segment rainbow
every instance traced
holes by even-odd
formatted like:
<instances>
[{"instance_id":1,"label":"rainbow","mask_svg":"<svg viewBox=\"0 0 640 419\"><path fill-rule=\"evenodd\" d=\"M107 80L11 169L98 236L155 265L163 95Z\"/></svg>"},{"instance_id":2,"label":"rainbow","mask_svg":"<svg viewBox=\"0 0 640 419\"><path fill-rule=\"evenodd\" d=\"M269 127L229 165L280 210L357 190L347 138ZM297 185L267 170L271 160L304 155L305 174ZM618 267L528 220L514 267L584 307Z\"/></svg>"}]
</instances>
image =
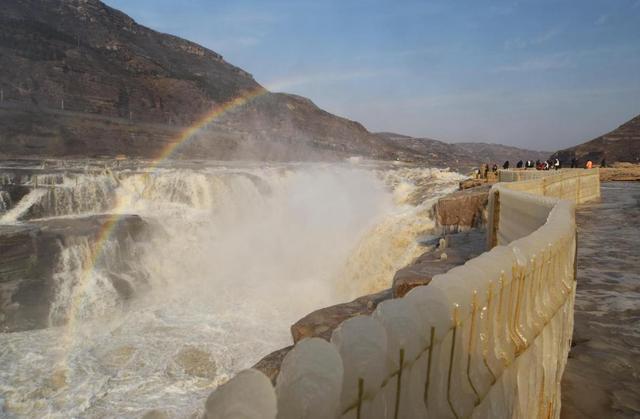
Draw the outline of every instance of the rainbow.
<instances>
[{"instance_id":1,"label":"rainbow","mask_svg":"<svg viewBox=\"0 0 640 419\"><path fill-rule=\"evenodd\" d=\"M157 158L152 161L152 167L163 161L169 158L175 153L178 148L194 136L198 132L204 128L209 124L227 112L242 106L258 97L270 92L260 85L258 87L244 92L239 96L231 100L220 105L215 106L192 124L180 133L175 139L171 141L162 149Z\"/></svg>"},{"instance_id":2,"label":"rainbow","mask_svg":"<svg viewBox=\"0 0 640 419\"><path fill-rule=\"evenodd\" d=\"M81 300L88 286L90 277L103 252L105 246L123 217L123 212L131 203L118 196L115 206L111 210L108 219L102 224L89 254L83 264L83 268L79 282L74 288L71 298L71 305L68 315L66 333L66 339L67 345L71 345L74 337L74 332L77 322ZM163 161L171 158L180 147L191 139L209 124L231 110L236 109L261 96L270 92L263 87L259 86L255 88L245 91L234 99L214 107L181 132L163 147L156 158L151 160L150 169L143 174L146 181Z\"/></svg>"}]
</instances>

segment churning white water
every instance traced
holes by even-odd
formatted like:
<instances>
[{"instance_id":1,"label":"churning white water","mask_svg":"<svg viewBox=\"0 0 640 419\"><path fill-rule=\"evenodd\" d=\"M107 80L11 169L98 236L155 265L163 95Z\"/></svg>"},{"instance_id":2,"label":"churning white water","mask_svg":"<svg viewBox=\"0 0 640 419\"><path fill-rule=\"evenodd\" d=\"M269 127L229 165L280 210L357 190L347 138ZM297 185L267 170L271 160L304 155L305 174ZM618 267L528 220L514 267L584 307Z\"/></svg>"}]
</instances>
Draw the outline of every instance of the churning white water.
<instances>
[{"instance_id":1,"label":"churning white water","mask_svg":"<svg viewBox=\"0 0 640 419\"><path fill-rule=\"evenodd\" d=\"M91 240L80 238L62 248L53 280L56 291L50 308L49 329L0 334L0 412L9 417L140 417L149 409L160 409L174 417L189 417L200 409L211 390L239 370L249 367L263 356L290 343L289 326L310 311L388 287L394 272L421 253L417 238L434 226L427 212L434 198L454 189L461 177L455 173L422 168L365 166L345 164L294 164L267 166L238 165L180 169L126 170L65 178L55 187L34 190L2 217L2 222L24 219L28 213L40 217L67 217L96 213L139 214L152 232L144 242L121 243L114 236L105 241L98 264L91 264ZM123 278L135 291L132 299L122 300L113 284L113 275Z\"/></svg>"}]
</instances>

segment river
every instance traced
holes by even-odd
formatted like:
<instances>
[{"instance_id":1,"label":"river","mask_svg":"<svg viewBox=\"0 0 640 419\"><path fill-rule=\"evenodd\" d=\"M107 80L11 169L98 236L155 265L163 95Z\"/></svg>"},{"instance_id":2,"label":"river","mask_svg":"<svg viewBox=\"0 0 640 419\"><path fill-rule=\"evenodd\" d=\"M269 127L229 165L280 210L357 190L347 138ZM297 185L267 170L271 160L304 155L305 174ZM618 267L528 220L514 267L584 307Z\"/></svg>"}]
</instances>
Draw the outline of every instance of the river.
<instances>
[{"instance_id":1,"label":"river","mask_svg":"<svg viewBox=\"0 0 640 419\"><path fill-rule=\"evenodd\" d=\"M454 172L396 164L363 162L266 164L217 162L169 164L151 167L143 163L112 163L74 161L50 163L45 168L12 166L0 169L4 184L15 182L15 173L23 171L22 182L40 185L15 202L3 195L0 224L13 225L54 220L69 222L95 214L140 215L150 233L144 240L121 239L107 230L62 244L54 271L46 280L54 285L48 306L48 324L45 328L0 334L0 410L6 417L139 417L151 409L160 409L174 417L188 417L201 411L205 398L215 387L270 352L291 343L288 327L307 312L388 287L394 272L425 250L418 240L434 226L428 211L436 198L456 189L462 176ZM113 280L124 281L134 296L125 299Z\"/></svg>"}]
</instances>

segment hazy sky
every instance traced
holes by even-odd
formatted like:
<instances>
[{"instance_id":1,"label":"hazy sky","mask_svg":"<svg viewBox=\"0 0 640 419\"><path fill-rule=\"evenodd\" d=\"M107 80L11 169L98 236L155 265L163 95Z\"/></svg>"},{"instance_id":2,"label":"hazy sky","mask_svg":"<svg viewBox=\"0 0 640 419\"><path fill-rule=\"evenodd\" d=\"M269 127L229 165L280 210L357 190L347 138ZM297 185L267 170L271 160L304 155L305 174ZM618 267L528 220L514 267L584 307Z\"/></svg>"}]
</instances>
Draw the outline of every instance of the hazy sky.
<instances>
[{"instance_id":1,"label":"hazy sky","mask_svg":"<svg viewBox=\"0 0 640 419\"><path fill-rule=\"evenodd\" d=\"M226 60L252 73L257 81L272 90L295 93L311 98L317 105L333 113L359 121L372 131L389 131L450 141L489 141L538 149L553 150L582 142L613 129L640 112L640 0L534 0L512 1L457 0L402 1L348 0L293 0L281 1L259 0L107 0L108 4L127 13L143 25L192 40L222 54Z\"/></svg>"}]
</instances>

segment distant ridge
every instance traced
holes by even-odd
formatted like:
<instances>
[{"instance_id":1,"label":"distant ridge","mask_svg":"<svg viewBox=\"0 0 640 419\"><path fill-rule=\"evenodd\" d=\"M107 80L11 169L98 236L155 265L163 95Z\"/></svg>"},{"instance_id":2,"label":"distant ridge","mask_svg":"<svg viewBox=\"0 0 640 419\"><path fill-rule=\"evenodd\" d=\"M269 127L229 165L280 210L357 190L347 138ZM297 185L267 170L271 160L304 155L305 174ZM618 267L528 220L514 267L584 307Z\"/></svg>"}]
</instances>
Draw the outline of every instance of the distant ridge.
<instances>
[{"instance_id":1,"label":"distant ridge","mask_svg":"<svg viewBox=\"0 0 640 419\"><path fill-rule=\"evenodd\" d=\"M449 143L429 138L415 138L400 134L380 131L377 135L407 147L425 156L441 165L468 169L478 166L483 163L502 165L508 159L513 166L520 160L548 159L550 152L528 150L515 147L496 144L482 143Z\"/></svg>"},{"instance_id":2,"label":"distant ridge","mask_svg":"<svg viewBox=\"0 0 640 419\"><path fill-rule=\"evenodd\" d=\"M513 167L520 160L546 160L552 152L546 151L539 151L524 149L516 147L492 143L476 142L462 142L454 144L476 158L484 162L494 162L501 164L508 160Z\"/></svg>"},{"instance_id":3,"label":"distant ridge","mask_svg":"<svg viewBox=\"0 0 640 419\"><path fill-rule=\"evenodd\" d=\"M604 158L608 163L621 162L640 163L640 114L612 131L587 142L565 149L556 152L553 156L565 161L570 161L575 157L582 166L588 159L599 164Z\"/></svg>"}]
</instances>

